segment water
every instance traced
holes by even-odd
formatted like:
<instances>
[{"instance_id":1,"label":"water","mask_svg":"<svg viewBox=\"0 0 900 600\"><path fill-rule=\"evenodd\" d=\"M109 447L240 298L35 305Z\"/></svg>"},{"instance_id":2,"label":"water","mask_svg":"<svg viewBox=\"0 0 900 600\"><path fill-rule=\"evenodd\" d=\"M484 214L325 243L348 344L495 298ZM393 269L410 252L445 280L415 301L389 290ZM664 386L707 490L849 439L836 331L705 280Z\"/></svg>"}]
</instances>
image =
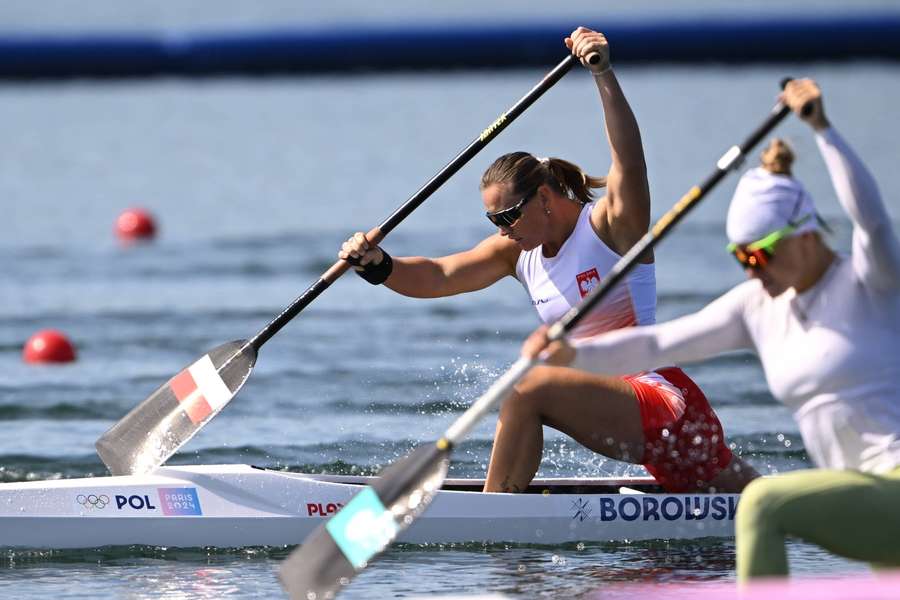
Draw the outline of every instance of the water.
<instances>
[{"instance_id":1,"label":"water","mask_svg":"<svg viewBox=\"0 0 900 600\"><path fill-rule=\"evenodd\" d=\"M92 444L113 422L196 356L227 340L251 336L330 266L342 238L380 222L543 75L531 70L514 72L188 81L173 79L0 85L0 196L4 215L0 237L0 482L104 474ZM520 342L538 322L516 281L462 297L427 301L402 298L348 274L263 348L254 374L236 400L170 461L176 464L241 462L312 472L372 474L421 442L432 440L515 359ZM784 74L816 76L825 87L828 112L877 175L892 214L898 216L897 121L890 118L900 85L894 64L857 63L743 68L707 66L621 68L618 72L643 129L656 217L711 170L719 155L763 120ZM730 579L734 572L733 542L625 544L578 547L397 548L362 574L345 596L356 598L494 591L514 597L579 597L630 580ZM20 598L55 597L191 598L278 597L274 569L288 551L277 549L144 549L80 552L0 553L0 588ZM497 154L521 148L569 158L597 174L610 162L591 80L578 71L568 76L396 230L385 244L394 255L439 255L468 247L490 233L476 190L479 175ZM764 473L809 465L792 416L770 396L755 358L736 354L686 368L709 395L738 451ZM661 321L695 310L742 278L724 251L723 221L732 178L682 224L657 253ZM808 131L792 120L779 130L798 148L798 171L837 230L832 245L847 248L849 233ZM640 474L641 470L594 455L551 432L540 476ZM79 346L79 362L61 367L32 367L20 362L21 345L31 333L46 326L65 330ZM129 205L146 205L159 219L162 237L152 245L122 248L112 239L112 221ZM476 428L451 465L451 477L484 476L494 419ZM863 569L803 544L791 543L791 561L797 573L822 575Z\"/></svg>"}]
</instances>

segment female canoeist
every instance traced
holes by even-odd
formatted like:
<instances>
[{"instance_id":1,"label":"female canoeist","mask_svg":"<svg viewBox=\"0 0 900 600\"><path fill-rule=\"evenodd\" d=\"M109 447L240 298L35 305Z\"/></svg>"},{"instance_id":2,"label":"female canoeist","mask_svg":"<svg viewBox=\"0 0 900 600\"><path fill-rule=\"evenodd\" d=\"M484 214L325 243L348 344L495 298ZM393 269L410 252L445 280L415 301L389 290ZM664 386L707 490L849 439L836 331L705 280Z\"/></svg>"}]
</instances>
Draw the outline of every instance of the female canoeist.
<instances>
[{"instance_id":1,"label":"female canoeist","mask_svg":"<svg viewBox=\"0 0 900 600\"><path fill-rule=\"evenodd\" d=\"M627 372L660 364L700 360L725 351L748 349L758 353L773 395L793 410L807 451L817 468L756 480L744 492L737 514L738 579L787 574L785 536L794 535L841 555L883 565L900 566L900 362L900 246L872 176L826 118L818 86L811 80L790 82L782 96L786 103L812 126L839 199L854 225L851 255L835 254L820 238L819 221L811 197L787 169L756 168L743 175L729 209L727 224L730 249L750 278L698 312L667 323L612 332L587 340L556 344L547 351L551 362L602 373ZM531 357L547 343L544 329L527 340L523 352ZM785 167L784 147L776 144L764 155ZM807 117L799 109L809 103L814 108Z\"/></svg>"},{"instance_id":2,"label":"female canoeist","mask_svg":"<svg viewBox=\"0 0 900 600\"><path fill-rule=\"evenodd\" d=\"M402 294L414 297L441 297L482 289L508 275L521 281L543 321L555 320L586 296L622 255L647 231L651 205L639 127L611 68L607 41L602 34L580 27L564 43L592 72L603 107L613 162L606 178L590 177L575 165L557 158L538 158L521 151L501 156L484 173L480 186L487 217L500 230L470 250L439 258L393 258L358 233L343 244L339 257L358 262L357 271L371 283L382 283ZM715 489L738 492L757 473L730 452L719 421L699 388L679 369L671 368L621 378L593 375L569 369L547 369L544 376L524 380L517 393L503 404L484 491L520 491L527 487L539 466L543 447L542 424L558 429L594 451L627 462L643 464L669 492ZM653 257L648 255L610 299L574 333L578 337L619 328L655 322L656 295ZM584 57L596 52L603 58L595 65L588 64ZM595 202L592 188L606 188L605 196Z\"/></svg>"}]
</instances>

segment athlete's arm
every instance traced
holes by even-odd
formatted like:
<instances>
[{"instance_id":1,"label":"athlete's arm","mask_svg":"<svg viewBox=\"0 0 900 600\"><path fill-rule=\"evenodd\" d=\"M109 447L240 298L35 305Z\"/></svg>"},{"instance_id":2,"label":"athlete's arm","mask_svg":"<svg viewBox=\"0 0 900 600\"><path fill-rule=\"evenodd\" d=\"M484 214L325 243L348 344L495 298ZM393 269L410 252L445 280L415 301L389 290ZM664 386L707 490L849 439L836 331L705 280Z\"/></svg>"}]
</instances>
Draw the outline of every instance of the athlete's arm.
<instances>
[{"instance_id":1,"label":"athlete's arm","mask_svg":"<svg viewBox=\"0 0 900 600\"><path fill-rule=\"evenodd\" d=\"M816 139L821 153L825 161L834 187L840 202L854 223L852 258L855 272L862 281L875 288L884 290L900 288L900 245L874 179L858 157L834 128L817 132Z\"/></svg>"},{"instance_id":2,"label":"athlete's arm","mask_svg":"<svg viewBox=\"0 0 900 600\"><path fill-rule=\"evenodd\" d=\"M821 90L813 80L806 79L789 82L783 94L783 99L795 112L815 130L817 144L824 159L840 203L854 223L852 261L857 276L866 284L876 289L893 290L900 287L900 246L874 178L845 140L832 128L824 112ZM812 108L804 113L805 106Z\"/></svg>"},{"instance_id":3,"label":"athlete's arm","mask_svg":"<svg viewBox=\"0 0 900 600\"><path fill-rule=\"evenodd\" d=\"M384 285L403 295L420 298L431 298L448 296L483 289L507 275L515 276L515 264L520 251L516 243L496 233L470 250L438 258L414 257L392 257L393 267ZM368 243L362 233L357 233L344 243L339 254L340 259L357 258L361 265L380 264L383 259L383 252L380 247Z\"/></svg>"},{"instance_id":4,"label":"athlete's arm","mask_svg":"<svg viewBox=\"0 0 900 600\"><path fill-rule=\"evenodd\" d=\"M595 77L604 110L607 136L611 151L612 163L607 176L606 198L595 207L594 219L602 219L609 228L610 237L615 244L617 253L624 254L648 230L650 217L650 198L646 167L639 128L635 117L614 74L611 70Z\"/></svg>"},{"instance_id":5,"label":"athlete's arm","mask_svg":"<svg viewBox=\"0 0 900 600\"><path fill-rule=\"evenodd\" d=\"M515 265L519 252L518 246L510 240L495 234L481 242L471 250L439 258L407 257L394 260L394 270L385 283L391 289L406 296L425 298L441 297L479 290L485 288L506 276L515 275Z\"/></svg>"},{"instance_id":6,"label":"athlete's arm","mask_svg":"<svg viewBox=\"0 0 900 600\"><path fill-rule=\"evenodd\" d=\"M573 342L575 353L572 367L600 374L623 374L649 370L663 366L699 361L724 352L739 350L754 350L753 342L745 324L744 308L748 294L759 283L750 281L738 286L714 301L698 312L661 324L621 329Z\"/></svg>"},{"instance_id":7,"label":"athlete's arm","mask_svg":"<svg viewBox=\"0 0 900 600\"><path fill-rule=\"evenodd\" d=\"M603 239L611 241L616 252L623 254L648 230L650 215L650 199L645 160L639 128L635 117L613 72L609 66L609 47L604 35L584 28L578 28L567 42L576 56L584 56L595 51L603 58L595 65L587 65L591 70L602 102L607 137L611 151L612 163L607 176L606 198L597 203L591 216L593 226Z\"/></svg>"}]
</instances>

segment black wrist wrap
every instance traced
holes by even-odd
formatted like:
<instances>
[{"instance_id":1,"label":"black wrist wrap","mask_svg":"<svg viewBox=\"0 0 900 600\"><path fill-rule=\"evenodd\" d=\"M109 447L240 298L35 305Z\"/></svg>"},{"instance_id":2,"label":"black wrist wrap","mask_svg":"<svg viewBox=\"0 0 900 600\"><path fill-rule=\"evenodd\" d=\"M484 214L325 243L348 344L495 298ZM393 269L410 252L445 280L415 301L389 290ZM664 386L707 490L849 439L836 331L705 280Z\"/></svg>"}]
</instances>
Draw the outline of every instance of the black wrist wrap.
<instances>
[{"instance_id":1,"label":"black wrist wrap","mask_svg":"<svg viewBox=\"0 0 900 600\"><path fill-rule=\"evenodd\" d=\"M370 263L364 266L362 271L356 271L358 275L373 285L378 285L383 283L387 280L391 273L393 268L393 261L390 255L382 248L383 257L381 262L376 265Z\"/></svg>"}]
</instances>

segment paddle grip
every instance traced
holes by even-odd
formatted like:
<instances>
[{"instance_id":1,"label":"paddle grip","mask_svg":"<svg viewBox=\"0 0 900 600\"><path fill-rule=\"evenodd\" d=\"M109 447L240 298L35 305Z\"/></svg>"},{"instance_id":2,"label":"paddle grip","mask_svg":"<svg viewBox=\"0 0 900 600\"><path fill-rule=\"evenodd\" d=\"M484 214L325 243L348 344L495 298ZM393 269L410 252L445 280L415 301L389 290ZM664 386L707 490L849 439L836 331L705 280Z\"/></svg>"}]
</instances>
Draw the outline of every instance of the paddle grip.
<instances>
[{"instance_id":1,"label":"paddle grip","mask_svg":"<svg viewBox=\"0 0 900 600\"><path fill-rule=\"evenodd\" d=\"M370 246L377 246L385 237L380 227L376 226L364 235ZM360 258L349 257L341 261L353 266L360 266ZM323 277L323 279L327 279L326 277L336 265L335 264ZM344 268L337 275L335 279L348 269Z\"/></svg>"},{"instance_id":2,"label":"paddle grip","mask_svg":"<svg viewBox=\"0 0 900 600\"><path fill-rule=\"evenodd\" d=\"M812 102L807 102L801 109L801 116L808 117L813 113L814 107ZM795 79L791 77L786 77L781 80L780 85L782 90L786 89L787 84Z\"/></svg>"}]
</instances>

